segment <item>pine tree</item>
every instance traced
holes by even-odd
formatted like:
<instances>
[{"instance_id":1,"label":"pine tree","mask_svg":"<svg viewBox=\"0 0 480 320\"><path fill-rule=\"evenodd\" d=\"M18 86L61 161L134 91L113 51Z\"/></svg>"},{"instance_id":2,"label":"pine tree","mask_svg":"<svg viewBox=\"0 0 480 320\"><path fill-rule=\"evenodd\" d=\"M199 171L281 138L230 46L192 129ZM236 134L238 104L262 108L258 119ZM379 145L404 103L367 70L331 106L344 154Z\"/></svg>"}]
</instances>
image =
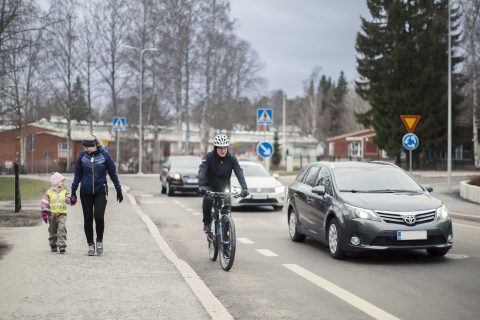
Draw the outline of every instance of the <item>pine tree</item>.
<instances>
[{"instance_id":1,"label":"pine tree","mask_svg":"<svg viewBox=\"0 0 480 320\"><path fill-rule=\"evenodd\" d=\"M87 104L85 97L85 91L83 88L82 83L79 77L77 76L76 80L73 87L72 94L72 108L71 115L72 119L81 120L89 120L89 112Z\"/></svg>"},{"instance_id":2,"label":"pine tree","mask_svg":"<svg viewBox=\"0 0 480 320\"><path fill-rule=\"evenodd\" d=\"M274 152L272 156L272 164L273 168L278 168L280 164L281 160L281 154L279 142L278 132L276 131L275 130L273 146Z\"/></svg>"},{"instance_id":3,"label":"pine tree","mask_svg":"<svg viewBox=\"0 0 480 320\"><path fill-rule=\"evenodd\" d=\"M361 77L356 84L356 90L361 97L369 101L372 107L370 111L358 115L358 120L367 126L373 126L376 132L375 142L390 155L400 160L401 140L406 131L400 119L400 114L418 114L423 117L415 131L421 141L418 152L425 148L440 150L446 149L447 133L447 69L448 57L447 0L429 1L398 1L368 0L367 2L372 18L371 22L362 17L362 31L357 34L356 47L359 54L357 69ZM458 36L452 36L452 49L458 44ZM452 24L455 29L458 17L455 13L452 17ZM461 60L456 56L452 61L453 68Z\"/></svg>"}]
</instances>

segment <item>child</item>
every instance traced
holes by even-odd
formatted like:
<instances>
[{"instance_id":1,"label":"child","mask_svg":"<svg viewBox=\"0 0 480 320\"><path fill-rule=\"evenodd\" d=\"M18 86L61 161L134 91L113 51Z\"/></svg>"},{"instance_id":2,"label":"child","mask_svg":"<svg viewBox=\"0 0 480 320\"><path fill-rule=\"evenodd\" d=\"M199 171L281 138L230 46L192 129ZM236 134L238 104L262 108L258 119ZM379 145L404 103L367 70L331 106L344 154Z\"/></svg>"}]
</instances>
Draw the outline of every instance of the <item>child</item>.
<instances>
[{"instance_id":1,"label":"child","mask_svg":"<svg viewBox=\"0 0 480 320\"><path fill-rule=\"evenodd\" d=\"M57 252L57 247L62 255L66 250L66 236L67 232L66 227L67 212L66 205L75 205L75 203L71 201L70 196L64 186L65 177L56 171L50 176L51 188L47 190L42 199L41 204L42 217L45 223L49 222L49 242L52 252Z\"/></svg>"}]
</instances>

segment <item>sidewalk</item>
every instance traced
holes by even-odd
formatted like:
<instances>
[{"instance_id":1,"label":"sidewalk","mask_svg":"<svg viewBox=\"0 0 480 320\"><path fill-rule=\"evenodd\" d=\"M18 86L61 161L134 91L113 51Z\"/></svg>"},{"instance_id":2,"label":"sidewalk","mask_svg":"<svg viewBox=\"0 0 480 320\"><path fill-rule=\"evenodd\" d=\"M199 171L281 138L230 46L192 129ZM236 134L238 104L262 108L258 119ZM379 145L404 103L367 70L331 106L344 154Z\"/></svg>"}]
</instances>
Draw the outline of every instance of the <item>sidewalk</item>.
<instances>
[{"instance_id":1,"label":"sidewalk","mask_svg":"<svg viewBox=\"0 0 480 320\"><path fill-rule=\"evenodd\" d=\"M86 256L87 249L83 226L83 218L80 202L74 207L69 207L67 224L68 236L66 254L51 253L48 243L47 224L29 228L0 228L0 236L13 245L13 249L0 260L0 319L205 319L209 319L210 315L206 310L173 263L165 256L127 196L122 204L118 204L111 193L107 207L104 240L104 256Z\"/></svg>"}]
</instances>

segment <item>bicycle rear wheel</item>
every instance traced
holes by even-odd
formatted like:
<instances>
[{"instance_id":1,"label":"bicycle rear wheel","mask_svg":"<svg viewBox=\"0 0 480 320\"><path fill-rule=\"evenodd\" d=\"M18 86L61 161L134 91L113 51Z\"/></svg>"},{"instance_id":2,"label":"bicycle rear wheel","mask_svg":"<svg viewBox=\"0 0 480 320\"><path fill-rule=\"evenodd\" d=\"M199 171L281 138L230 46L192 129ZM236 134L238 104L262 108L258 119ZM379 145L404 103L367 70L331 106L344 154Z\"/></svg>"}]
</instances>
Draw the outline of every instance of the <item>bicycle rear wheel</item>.
<instances>
[{"instance_id":1,"label":"bicycle rear wheel","mask_svg":"<svg viewBox=\"0 0 480 320\"><path fill-rule=\"evenodd\" d=\"M213 234L214 233L211 232L207 233L208 251L209 257L212 261L216 261L216 260L218 256L218 249L219 251L218 244L218 236ZM215 224L212 224L212 227L215 228Z\"/></svg>"},{"instance_id":2,"label":"bicycle rear wheel","mask_svg":"<svg viewBox=\"0 0 480 320\"><path fill-rule=\"evenodd\" d=\"M233 265L235 257L236 245L236 238L235 227L233 219L230 215L226 214L221 216L222 227L219 246L220 248L220 262L222 267L224 271L229 271Z\"/></svg>"}]
</instances>

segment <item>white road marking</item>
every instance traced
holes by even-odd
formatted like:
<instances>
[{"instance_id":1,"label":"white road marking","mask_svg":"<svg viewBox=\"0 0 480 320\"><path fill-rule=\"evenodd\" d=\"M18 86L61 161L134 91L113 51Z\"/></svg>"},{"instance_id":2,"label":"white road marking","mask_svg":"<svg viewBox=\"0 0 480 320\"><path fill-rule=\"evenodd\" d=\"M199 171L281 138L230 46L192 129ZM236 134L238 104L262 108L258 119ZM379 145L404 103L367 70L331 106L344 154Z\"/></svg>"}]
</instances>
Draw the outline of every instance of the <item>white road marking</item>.
<instances>
[{"instance_id":1,"label":"white road marking","mask_svg":"<svg viewBox=\"0 0 480 320\"><path fill-rule=\"evenodd\" d=\"M192 212L191 211L192 215L196 216L200 216L202 214L198 212Z\"/></svg>"},{"instance_id":2,"label":"white road marking","mask_svg":"<svg viewBox=\"0 0 480 320\"><path fill-rule=\"evenodd\" d=\"M242 243L247 244L254 244L255 242L247 238L238 238L236 239Z\"/></svg>"},{"instance_id":3,"label":"white road marking","mask_svg":"<svg viewBox=\"0 0 480 320\"><path fill-rule=\"evenodd\" d=\"M147 226L150 233L167 259L169 259L175 266L201 303L205 309L213 319L223 320L224 319L233 319L233 317L215 295L211 291L196 273L190 265L183 260L179 259L161 235L156 225L152 221L149 216L144 213L138 205L135 198L131 194L127 193L130 201L135 210Z\"/></svg>"},{"instance_id":4,"label":"white road marking","mask_svg":"<svg viewBox=\"0 0 480 320\"><path fill-rule=\"evenodd\" d=\"M464 227L471 228L480 230L480 227L463 224L455 223L453 224L459 226Z\"/></svg>"},{"instance_id":5,"label":"white road marking","mask_svg":"<svg viewBox=\"0 0 480 320\"><path fill-rule=\"evenodd\" d=\"M181 202L180 202L177 200L175 200L171 201L177 205L182 205Z\"/></svg>"},{"instance_id":6,"label":"white road marking","mask_svg":"<svg viewBox=\"0 0 480 320\"><path fill-rule=\"evenodd\" d=\"M345 290L331 282L295 264L283 264L283 266L302 277L334 295L348 303L354 307L366 313L376 319L389 320L398 320L400 319L386 312L361 298Z\"/></svg>"},{"instance_id":7,"label":"white road marking","mask_svg":"<svg viewBox=\"0 0 480 320\"><path fill-rule=\"evenodd\" d=\"M140 194L140 197L145 197L143 198L152 197L155 195L151 194Z\"/></svg>"},{"instance_id":8,"label":"white road marking","mask_svg":"<svg viewBox=\"0 0 480 320\"><path fill-rule=\"evenodd\" d=\"M279 255L267 249L256 249L256 251L265 256L270 257L274 257Z\"/></svg>"},{"instance_id":9,"label":"white road marking","mask_svg":"<svg viewBox=\"0 0 480 320\"><path fill-rule=\"evenodd\" d=\"M191 212L196 210L191 208L186 208L186 210Z\"/></svg>"},{"instance_id":10,"label":"white road marking","mask_svg":"<svg viewBox=\"0 0 480 320\"><path fill-rule=\"evenodd\" d=\"M143 204L160 204L164 203L164 201L160 199L154 199L150 200L141 200L139 201Z\"/></svg>"}]
</instances>

